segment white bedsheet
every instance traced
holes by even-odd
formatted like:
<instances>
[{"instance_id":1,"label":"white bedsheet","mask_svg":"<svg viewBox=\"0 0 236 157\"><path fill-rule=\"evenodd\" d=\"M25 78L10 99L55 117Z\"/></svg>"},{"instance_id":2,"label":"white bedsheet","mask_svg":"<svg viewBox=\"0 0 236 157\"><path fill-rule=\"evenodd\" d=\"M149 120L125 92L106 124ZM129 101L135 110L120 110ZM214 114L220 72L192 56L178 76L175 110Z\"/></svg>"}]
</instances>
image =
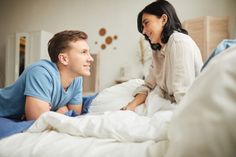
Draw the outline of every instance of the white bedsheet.
<instances>
[{"instance_id":1,"label":"white bedsheet","mask_svg":"<svg viewBox=\"0 0 236 157\"><path fill-rule=\"evenodd\" d=\"M126 105L132 100L134 99L133 94L133 93L137 87L141 86L144 82L143 80L139 79L133 79L124 83L113 86L109 88L107 88L100 92L96 98L92 101L91 106L89 109L90 114L91 113L98 113L96 112L102 113L108 111L117 111L119 110ZM171 102L170 101L165 99L158 96L158 92L159 93L157 89L155 89L151 92L150 92L144 104L141 105L137 107L135 111L137 114L150 117L158 111L168 110L172 110L175 108L175 104L171 104Z\"/></svg>"},{"instance_id":2,"label":"white bedsheet","mask_svg":"<svg viewBox=\"0 0 236 157\"><path fill-rule=\"evenodd\" d=\"M62 133L57 132L53 130L48 130L41 133L28 133L17 134L7 138L0 141L0 156L3 157L112 157L163 157L166 152L166 150L168 143L167 141L161 141L157 143L153 141L137 142L119 142L113 139L100 139L91 137L87 138L77 137Z\"/></svg>"},{"instance_id":3,"label":"white bedsheet","mask_svg":"<svg viewBox=\"0 0 236 157\"><path fill-rule=\"evenodd\" d=\"M156 113L151 117L140 116L134 112L130 111L112 111L101 114L94 114L75 117L69 117L58 113L52 112L48 112L44 114L29 128L28 132L42 132L46 130L56 130L59 132L66 133L75 136L86 137L109 138L124 142L142 142L150 140L156 141L165 140L167 139L167 130L168 122L170 122L172 114L172 111L161 111Z\"/></svg>"},{"instance_id":4,"label":"white bedsheet","mask_svg":"<svg viewBox=\"0 0 236 157\"><path fill-rule=\"evenodd\" d=\"M105 89L100 92L99 93L95 99L93 100L89 109L89 113L90 111L92 113L97 112L116 111L121 109L122 107L126 105L134 98L132 94L137 87L142 85L144 82L143 80L139 79L134 79L130 80L121 84L116 85Z\"/></svg>"},{"instance_id":5,"label":"white bedsheet","mask_svg":"<svg viewBox=\"0 0 236 157\"><path fill-rule=\"evenodd\" d=\"M133 156L138 157L163 157L166 152L168 144L167 135L167 130L168 124L172 116L172 111L161 111L150 117L139 116L138 114L130 111L118 111L114 112L106 112L101 115L89 115L77 117L69 117L53 112L44 113L27 132L9 137L1 140L0 143L0 157L50 157L54 156L61 157L76 157L80 156L87 157L129 157Z\"/></svg>"}]
</instances>

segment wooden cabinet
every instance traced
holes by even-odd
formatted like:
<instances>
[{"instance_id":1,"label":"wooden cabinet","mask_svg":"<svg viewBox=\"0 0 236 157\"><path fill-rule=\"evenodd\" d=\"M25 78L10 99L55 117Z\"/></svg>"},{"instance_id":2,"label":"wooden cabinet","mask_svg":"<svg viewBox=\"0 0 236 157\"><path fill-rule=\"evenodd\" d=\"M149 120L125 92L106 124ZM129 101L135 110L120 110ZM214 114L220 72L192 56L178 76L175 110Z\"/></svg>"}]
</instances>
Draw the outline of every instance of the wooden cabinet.
<instances>
[{"instance_id":1,"label":"wooden cabinet","mask_svg":"<svg viewBox=\"0 0 236 157\"><path fill-rule=\"evenodd\" d=\"M6 53L6 57L5 82L5 86L7 86L16 81L16 80L24 69L24 68L30 64L31 64L40 59L49 59L47 47L47 44L53 35L52 33L44 31L40 30L42 31L29 32L25 33L16 33L8 36L7 40Z\"/></svg>"},{"instance_id":2,"label":"wooden cabinet","mask_svg":"<svg viewBox=\"0 0 236 157\"><path fill-rule=\"evenodd\" d=\"M201 51L203 59L204 62L216 47L223 39L229 38L229 31L228 24L229 26L229 21L228 17L220 17L204 16L206 17L202 17L194 19L187 20L183 22L183 26L189 33L189 34L197 44Z\"/></svg>"}]
</instances>

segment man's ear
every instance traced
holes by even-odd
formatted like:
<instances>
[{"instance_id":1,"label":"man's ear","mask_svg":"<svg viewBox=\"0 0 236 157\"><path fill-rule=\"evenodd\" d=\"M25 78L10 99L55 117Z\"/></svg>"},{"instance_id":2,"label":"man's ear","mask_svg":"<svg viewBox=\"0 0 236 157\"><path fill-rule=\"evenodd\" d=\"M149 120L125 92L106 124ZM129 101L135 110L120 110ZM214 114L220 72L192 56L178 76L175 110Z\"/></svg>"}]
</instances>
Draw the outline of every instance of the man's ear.
<instances>
[{"instance_id":1,"label":"man's ear","mask_svg":"<svg viewBox=\"0 0 236 157\"><path fill-rule=\"evenodd\" d=\"M160 17L162 18L162 22L163 26L167 23L168 19L168 16L165 14L164 14Z\"/></svg>"},{"instance_id":2,"label":"man's ear","mask_svg":"<svg viewBox=\"0 0 236 157\"><path fill-rule=\"evenodd\" d=\"M68 57L66 53L60 53L58 56L58 58L59 62L63 64L64 65L68 65L68 61L69 63Z\"/></svg>"}]
</instances>

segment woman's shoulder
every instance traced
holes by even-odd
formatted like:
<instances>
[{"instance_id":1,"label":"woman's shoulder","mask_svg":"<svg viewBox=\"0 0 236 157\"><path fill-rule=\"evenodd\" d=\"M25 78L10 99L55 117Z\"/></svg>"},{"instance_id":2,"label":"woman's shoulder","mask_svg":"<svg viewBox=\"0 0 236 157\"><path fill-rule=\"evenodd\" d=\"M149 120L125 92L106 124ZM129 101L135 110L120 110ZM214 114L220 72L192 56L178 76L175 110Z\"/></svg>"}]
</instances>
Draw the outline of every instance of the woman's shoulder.
<instances>
[{"instance_id":1,"label":"woman's shoulder","mask_svg":"<svg viewBox=\"0 0 236 157\"><path fill-rule=\"evenodd\" d=\"M174 34L173 32L169 39L168 43L170 44L177 43L175 44L180 43L186 43L191 44L195 43L192 38L188 35L180 32L175 31Z\"/></svg>"},{"instance_id":2,"label":"woman's shoulder","mask_svg":"<svg viewBox=\"0 0 236 157\"><path fill-rule=\"evenodd\" d=\"M180 32L174 31L170 37L169 39L172 40L177 41L184 40L188 40L192 38L188 35Z\"/></svg>"}]
</instances>

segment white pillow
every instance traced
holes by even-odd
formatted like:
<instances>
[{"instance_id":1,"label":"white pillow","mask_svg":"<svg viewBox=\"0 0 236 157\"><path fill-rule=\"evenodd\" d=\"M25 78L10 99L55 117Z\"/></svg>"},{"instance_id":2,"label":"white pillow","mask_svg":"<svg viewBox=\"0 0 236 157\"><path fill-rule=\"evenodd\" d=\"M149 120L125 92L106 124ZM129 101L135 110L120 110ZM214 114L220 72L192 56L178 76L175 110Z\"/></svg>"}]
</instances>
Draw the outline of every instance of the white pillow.
<instances>
[{"instance_id":1,"label":"white pillow","mask_svg":"<svg viewBox=\"0 0 236 157\"><path fill-rule=\"evenodd\" d=\"M169 129L169 147L165 157L232 157L236 156L236 79L236 47L231 47L214 58L196 80L175 111Z\"/></svg>"},{"instance_id":2,"label":"white pillow","mask_svg":"<svg viewBox=\"0 0 236 157\"><path fill-rule=\"evenodd\" d=\"M122 107L126 105L134 98L133 95L132 95L135 89L140 86L144 83L144 81L140 79L134 79L130 80L121 84L115 85L109 88L104 89L103 91L99 92L98 96L93 100L89 109L89 112L92 113L96 112L115 111L120 110Z\"/></svg>"}]
</instances>

